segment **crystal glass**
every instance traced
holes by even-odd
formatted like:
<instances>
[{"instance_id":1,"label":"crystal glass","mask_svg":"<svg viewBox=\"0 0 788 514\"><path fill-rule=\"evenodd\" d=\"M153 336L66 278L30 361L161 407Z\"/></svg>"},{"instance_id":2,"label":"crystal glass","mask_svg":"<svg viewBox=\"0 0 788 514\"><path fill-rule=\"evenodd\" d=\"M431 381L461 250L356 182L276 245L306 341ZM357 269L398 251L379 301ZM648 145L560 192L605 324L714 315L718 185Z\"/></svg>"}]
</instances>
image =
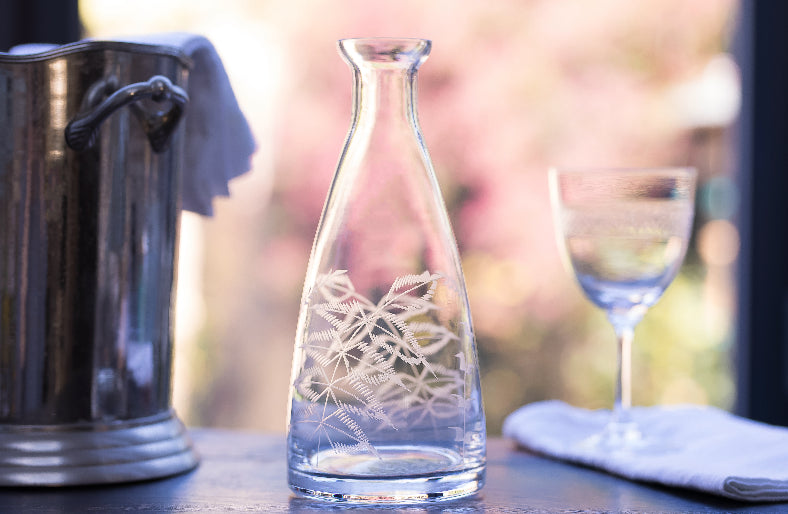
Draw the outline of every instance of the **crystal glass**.
<instances>
[{"instance_id":1,"label":"crystal glass","mask_svg":"<svg viewBox=\"0 0 788 514\"><path fill-rule=\"evenodd\" d=\"M484 480L486 436L475 344L466 290L454 236L416 117L416 72L429 53L431 43L423 39L373 39L340 40L338 48L354 73L352 123L319 224L306 275L294 351L288 425L289 486L299 494L336 501L375 502L412 502L435 501L469 495L481 488Z\"/></svg>"},{"instance_id":2,"label":"crystal glass","mask_svg":"<svg viewBox=\"0 0 788 514\"><path fill-rule=\"evenodd\" d=\"M586 296L597 306L604 310L615 331L618 343L618 372L612 419L604 431L586 442L610 449L641 448L658 443L645 437L631 417L631 348L635 328L650 307L656 303L676 275L685 256L693 222L696 169L678 168L575 170L550 170L549 179L556 231L566 266L573 273Z\"/></svg>"}]
</instances>

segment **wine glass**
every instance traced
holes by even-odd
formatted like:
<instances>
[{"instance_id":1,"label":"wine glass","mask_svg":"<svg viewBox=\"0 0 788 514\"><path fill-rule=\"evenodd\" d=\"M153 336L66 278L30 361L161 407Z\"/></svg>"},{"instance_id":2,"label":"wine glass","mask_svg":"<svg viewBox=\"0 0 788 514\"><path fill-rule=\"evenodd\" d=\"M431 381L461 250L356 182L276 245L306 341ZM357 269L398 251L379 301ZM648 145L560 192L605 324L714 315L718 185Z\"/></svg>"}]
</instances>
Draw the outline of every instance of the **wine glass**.
<instances>
[{"instance_id":1,"label":"wine glass","mask_svg":"<svg viewBox=\"0 0 788 514\"><path fill-rule=\"evenodd\" d=\"M693 222L696 170L687 166L645 169L600 169L578 170L551 169L548 175L557 237L567 269L572 271L586 296L597 306L604 310L615 331L618 343L617 379L612 417L605 429L585 443L609 449L634 449L656 443L644 437L631 416L631 347L635 328L650 307L656 303L675 276L685 256Z\"/></svg>"}]
</instances>

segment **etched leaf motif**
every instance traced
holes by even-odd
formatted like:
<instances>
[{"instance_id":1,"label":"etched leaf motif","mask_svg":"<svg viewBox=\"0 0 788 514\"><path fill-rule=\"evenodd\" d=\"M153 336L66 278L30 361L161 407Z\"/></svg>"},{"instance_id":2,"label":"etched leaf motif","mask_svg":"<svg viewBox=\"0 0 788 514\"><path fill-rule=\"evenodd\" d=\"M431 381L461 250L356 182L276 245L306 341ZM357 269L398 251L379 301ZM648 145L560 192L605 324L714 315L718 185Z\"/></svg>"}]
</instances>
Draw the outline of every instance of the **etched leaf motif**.
<instances>
[{"instance_id":1,"label":"etched leaf motif","mask_svg":"<svg viewBox=\"0 0 788 514\"><path fill-rule=\"evenodd\" d=\"M377 453L369 438L369 431L382 427L396 429L405 422L420 422L428 417L435 419L456 416L457 406L462 402L465 370L428 359L459 339L458 335L436 321L439 308L433 300L441 275L428 272L398 277L377 304L358 293L345 270L336 270L319 276L308 297L310 317L305 336L300 346L303 356L302 368L293 385L301 399L298 410L294 410L291 422L304 428L310 427L307 433L320 449L324 442L337 453L352 454L366 452Z\"/></svg>"}]
</instances>

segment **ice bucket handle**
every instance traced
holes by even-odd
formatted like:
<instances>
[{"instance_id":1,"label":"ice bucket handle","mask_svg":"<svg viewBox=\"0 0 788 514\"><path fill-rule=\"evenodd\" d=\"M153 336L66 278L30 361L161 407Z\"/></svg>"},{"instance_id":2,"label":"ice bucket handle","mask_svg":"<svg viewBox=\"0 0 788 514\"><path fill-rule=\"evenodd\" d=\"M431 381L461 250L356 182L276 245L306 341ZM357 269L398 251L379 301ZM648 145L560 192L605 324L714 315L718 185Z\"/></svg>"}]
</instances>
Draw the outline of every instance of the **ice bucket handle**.
<instances>
[{"instance_id":1,"label":"ice bucket handle","mask_svg":"<svg viewBox=\"0 0 788 514\"><path fill-rule=\"evenodd\" d=\"M189 97L183 89L172 84L165 76L155 75L146 82L134 83L117 90L96 106L92 106L76 115L65 129L65 139L69 147L80 152L88 149L93 145L102 122L118 109L130 104L135 114L141 121L154 153L166 150L170 137L178 123ZM157 103L168 101L172 104L168 111L149 113L134 103L144 99L150 99ZM106 88L115 81L104 79L100 85Z\"/></svg>"}]
</instances>

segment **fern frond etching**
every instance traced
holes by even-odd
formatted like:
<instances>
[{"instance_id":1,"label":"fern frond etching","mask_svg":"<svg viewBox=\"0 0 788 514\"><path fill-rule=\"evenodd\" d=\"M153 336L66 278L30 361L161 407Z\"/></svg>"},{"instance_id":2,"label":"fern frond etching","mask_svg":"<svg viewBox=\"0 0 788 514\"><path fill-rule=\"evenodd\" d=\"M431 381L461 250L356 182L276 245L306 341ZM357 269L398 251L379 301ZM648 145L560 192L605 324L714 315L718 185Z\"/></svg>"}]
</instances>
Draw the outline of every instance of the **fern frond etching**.
<instances>
[{"instance_id":1,"label":"fern frond etching","mask_svg":"<svg viewBox=\"0 0 788 514\"><path fill-rule=\"evenodd\" d=\"M378 455L369 437L376 429L398 430L411 424L455 416L464 397L465 369L435 358L453 350L460 337L439 322L440 307L433 302L441 275L428 272L397 277L379 301L375 302L358 293L346 271L336 270L319 276L308 295L309 322L299 346L302 353L301 367L294 384L299 407L293 411L291 422L310 438L318 449L329 447L335 452L349 455L366 452Z\"/></svg>"}]
</instances>

